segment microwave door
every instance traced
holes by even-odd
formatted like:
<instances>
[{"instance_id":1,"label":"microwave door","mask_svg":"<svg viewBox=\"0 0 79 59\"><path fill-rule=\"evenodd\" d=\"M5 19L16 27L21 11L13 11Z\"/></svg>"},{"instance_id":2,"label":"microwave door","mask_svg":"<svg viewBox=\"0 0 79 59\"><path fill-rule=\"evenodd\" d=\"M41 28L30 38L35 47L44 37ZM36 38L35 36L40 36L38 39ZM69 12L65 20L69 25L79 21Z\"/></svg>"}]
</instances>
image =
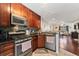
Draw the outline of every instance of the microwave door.
<instances>
[{"instance_id":1,"label":"microwave door","mask_svg":"<svg viewBox=\"0 0 79 59\"><path fill-rule=\"evenodd\" d=\"M26 25L26 22L24 18L15 16L12 16L11 20L11 24L16 25Z\"/></svg>"}]
</instances>

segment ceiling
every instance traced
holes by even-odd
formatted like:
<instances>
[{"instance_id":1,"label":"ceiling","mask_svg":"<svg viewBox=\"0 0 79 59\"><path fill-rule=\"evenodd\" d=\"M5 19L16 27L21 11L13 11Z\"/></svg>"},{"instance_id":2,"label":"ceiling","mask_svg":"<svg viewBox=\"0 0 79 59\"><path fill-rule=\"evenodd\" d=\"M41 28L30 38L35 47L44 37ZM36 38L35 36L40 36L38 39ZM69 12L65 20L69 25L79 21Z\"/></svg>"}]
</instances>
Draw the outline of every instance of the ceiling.
<instances>
[{"instance_id":1,"label":"ceiling","mask_svg":"<svg viewBox=\"0 0 79 59\"><path fill-rule=\"evenodd\" d=\"M75 21L75 20L79 20L79 3L23 3L23 4L38 14L43 18L41 19L51 24L55 21L60 22L60 21L63 22L63 21L69 23L71 23Z\"/></svg>"}]
</instances>

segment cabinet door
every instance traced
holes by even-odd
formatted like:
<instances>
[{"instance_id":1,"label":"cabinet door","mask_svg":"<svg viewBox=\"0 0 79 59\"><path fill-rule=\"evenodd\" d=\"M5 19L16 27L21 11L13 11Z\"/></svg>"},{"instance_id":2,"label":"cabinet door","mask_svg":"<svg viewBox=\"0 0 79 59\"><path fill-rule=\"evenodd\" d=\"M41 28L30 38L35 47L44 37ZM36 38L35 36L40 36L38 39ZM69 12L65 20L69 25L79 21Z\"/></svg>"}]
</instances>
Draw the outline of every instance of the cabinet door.
<instances>
[{"instance_id":1,"label":"cabinet door","mask_svg":"<svg viewBox=\"0 0 79 59\"><path fill-rule=\"evenodd\" d=\"M28 8L23 5L20 3L11 3L11 10L12 14L25 18L23 19L26 20L26 23L28 19L27 13L28 15ZM25 24L27 25L29 24Z\"/></svg>"},{"instance_id":2,"label":"cabinet door","mask_svg":"<svg viewBox=\"0 0 79 59\"><path fill-rule=\"evenodd\" d=\"M40 29L41 23L41 21L40 16L37 16L36 19L36 26L39 30Z\"/></svg>"},{"instance_id":3,"label":"cabinet door","mask_svg":"<svg viewBox=\"0 0 79 59\"><path fill-rule=\"evenodd\" d=\"M35 20L36 24L35 22L35 27L38 28L39 26L39 15L35 14Z\"/></svg>"},{"instance_id":4,"label":"cabinet door","mask_svg":"<svg viewBox=\"0 0 79 59\"><path fill-rule=\"evenodd\" d=\"M44 35L39 35L38 38L38 48L44 48L45 46L45 39L46 39Z\"/></svg>"},{"instance_id":5,"label":"cabinet door","mask_svg":"<svg viewBox=\"0 0 79 59\"><path fill-rule=\"evenodd\" d=\"M22 16L22 4L18 3L11 3L11 13L19 16Z\"/></svg>"},{"instance_id":6,"label":"cabinet door","mask_svg":"<svg viewBox=\"0 0 79 59\"><path fill-rule=\"evenodd\" d=\"M10 4L8 3L0 3L0 26L1 26L5 27L10 26Z\"/></svg>"},{"instance_id":7,"label":"cabinet door","mask_svg":"<svg viewBox=\"0 0 79 59\"><path fill-rule=\"evenodd\" d=\"M35 36L35 49L37 49L38 43L38 38L39 37Z\"/></svg>"},{"instance_id":8,"label":"cabinet door","mask_svg":"<svg viewBox=\"0 0 79 59\"><path fill-rule=\"evenodd\" d=\"M38 29L39 27L40 29L41 22L40 24L41 19L40 21L40 16L33 12L32 14L33 26L34 27Z\"/></svg>"},{"instance_id":9,"label":"cabinet door","mask_svg":"<svg viewBox=\"0 0 79 59\"><path fill-rule=\"evenodd\" d=\"M34 21L32 19L32 12L29 8L28 13L28 19L29 27L33 27L33 23Z\"/></svg>"},{"instance_id":10,"label":"cabinet door","mask_svg":"<svg viewBox=\"0 0 79 59\"><path fill-rule=\"evenodd\" d=\"M35 42L33 37L32 40L32 53L35 49L35 45L34 44Z\"/></svg>"},{"instance_id":11,"label":"cabinet door","mask_svg":"<svg viewBox=\"0 0 79 59\"><path fill-rule=\"evenodd\" d=\"M27 20L25 21L28 21L28 8L23 5L22 6L22 13L23 17Z\"/></svg>"},{"instance_id":12,"label":"cabinet door","mask_svg":"<svg viewBox=\"0 0 79 59\"><path fill-rule=\"evenodd\" d=\"M14 55L14 43L12 42L8 42L10 41L6 42L5 43L0 45L0 56L10 56Z\"/></svg>"},{"instance_id":13,"label":"cabinet door","mask_svg":"<svg viewBox=\"0 0 79 59\"><path fill-rule=\"evenodd\" d=\"M32 12L32 15L33 27L36 28L36 17L34 12Z\"/></svg>"},{"instance_id":14,"label":"cabinet door","mask_svg":"<svg viewBox=\"0 0 79 59\"><path fill-rule=\"evenodd\" d=\"M32 40L32 51L36 50L38 45L38 37L36 36L37 37L33 37Z\"/></svg>"}]
</instances>

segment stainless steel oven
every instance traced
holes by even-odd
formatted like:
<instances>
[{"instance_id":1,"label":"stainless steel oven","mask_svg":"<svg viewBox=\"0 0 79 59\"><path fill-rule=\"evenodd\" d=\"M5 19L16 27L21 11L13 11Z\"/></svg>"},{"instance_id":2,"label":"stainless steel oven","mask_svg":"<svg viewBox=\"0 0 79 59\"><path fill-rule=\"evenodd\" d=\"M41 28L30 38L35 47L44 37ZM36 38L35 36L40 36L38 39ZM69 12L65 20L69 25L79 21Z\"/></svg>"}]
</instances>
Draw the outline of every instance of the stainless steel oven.
<instances>
[{"instance_id":1,"label":"stainless steel oven","mask_svg":"<svg viewBox=\"0 0 79 59\"><path fill-rule=\"evenodd\" d=\"M31 40L24 42L15 44L15 56L26 55L31 52L32 48L31 50L31 41L30 43ZM29 42L29 43L28 44L28 42ZM24 44L25 44L25 45L24 46Z\"/></svg>"},{"instance_id":2,"label":"stainless steel oven","mask_svg":"<svg viewBox=\"0 0 79 59\"><path fill-rule=\"evenodd\" d=\"M30 56L32 53L32 47L31 49L32 44L31 46L31 39L33 38L30 37L28 37L23 39L21 38L22 39L18 38L17 39L16 41L15 39L15 56L22 56L26 55L27 57L28 53L31 53ZM18 40L19 39L21 40Z\"/></svg>"},{"instance_id":3,"label":"stainless steel oven","mask_svg":"<svg viewBox=\"0 0 79 59\"><path fill-rule=\"evenodd\" d=\"M19 42L19 44L15 44L15 56L17 56L22 53L22 46Z\"/></svg>"},{"instance_id":4,"label":"stainless steel oven","mask_svg":"<svg viewBox=\"0 0 79 59\"><path fill-rule=\"evenodd\" d=\"M14 55L17 56L25 56L29 55L27 54L32 55L32 43L31 45L32 37L30 36L28 36L23 33L18 34L20 33L16 34L14 33L10 33L10 35L14 41L15 46L14 51L15 52Z\"/></svg>"}]
</instances>

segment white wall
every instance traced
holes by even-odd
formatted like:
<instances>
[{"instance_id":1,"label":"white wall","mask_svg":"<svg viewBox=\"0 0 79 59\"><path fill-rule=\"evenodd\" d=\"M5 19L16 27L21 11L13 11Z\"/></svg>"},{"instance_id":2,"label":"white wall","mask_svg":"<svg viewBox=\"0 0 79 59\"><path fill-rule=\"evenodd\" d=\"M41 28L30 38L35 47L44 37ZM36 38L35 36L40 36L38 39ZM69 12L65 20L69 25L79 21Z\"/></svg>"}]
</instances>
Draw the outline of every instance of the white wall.
<instances>
[{"instance_id":1,"label":"white wall","mask_svg":"<svg viewBox=\"0 0 79 59\"><path fill-rule=\"evenodd\" d=\"M56 25L57 26L57 25L59 26L63 24L68 25L69 26L69 33L71 33L72 31L74 31L74 23L79 22L79 21L76 21L72 23L68 23L63 21L56 20L55 18L52 18L51 20L46 21L45 19L43 19L43 17L41 17L41 30L42 32L47 32L47 31L49 32L49 31L53 31L54 26L53 25ZM51 22L52 19L53 21ZM53 19L54 19L54 20Z\"/></svg>"},{"instance_id":2,"label":"white wall","mask_svg":"<svg viewBox=\"0 0 79 59\"><path fill-rule=\"evenodd\" d=\"M50 31L50 25L48 24L49 23L44 20L43 19L42 17L41 22L41 30L42 32L49 31Z\"/></svg>"},{"instance_id":3,"label":"white wall","mask_svg":"<svg viewBox=\"0 0 79 59\"><path fill-rule=\"evenodd\" d=\"M47 21L41 17L41 30L42 32L46 32L53 31L53 29L55 25L58 26L60 25L60 22L55 20L54 20L51 22L52 19L50 19ZM54 17L53 19L55 19Z\"/></svg>"}]
</instances>

